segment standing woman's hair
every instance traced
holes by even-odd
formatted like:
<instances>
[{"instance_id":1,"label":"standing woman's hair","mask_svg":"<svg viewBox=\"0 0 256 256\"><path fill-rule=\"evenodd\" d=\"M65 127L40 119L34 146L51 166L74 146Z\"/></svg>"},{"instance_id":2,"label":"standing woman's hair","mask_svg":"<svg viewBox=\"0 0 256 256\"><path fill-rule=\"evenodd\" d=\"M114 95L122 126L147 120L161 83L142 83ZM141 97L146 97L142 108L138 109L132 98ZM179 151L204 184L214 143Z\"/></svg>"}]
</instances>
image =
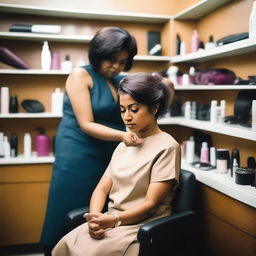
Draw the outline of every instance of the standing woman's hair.
<instances>
[{"instance_id":1,"label":"standing woman's hair","mask_svg":"<svg viewBox=\"0 0 256 256\"><path fill-rule=\"evenodd\" d=\"M109 60L117 53L123 50L128 50L128 58L125 66L124 71L130 70L133 64L133 58L137 53L137 46L136 41L134 37L130 35L130 33L123 29L116 27L104 27L97 32L91 41L89 47L89 61L93 68L98 71L100 64L103 60Z\"/></svg>"},{"instance_id":2,"label":"standing woman's hair","mask_svg":"<svg viewBox=\"0 0 256 256\"><path fill-rule=\"evenodd\" d=\"M142 73L137 73L129 75L122 79L120 83L119 90L118 88L119 95L124 93L129 95L136 101L148 107L149 111L153 110L155 106L158 106L158 110L155 116L156 119L166 113L172 101L174 93L173 84L169 79L163 78L160 74L156 73L151 74L140 72Z\"/></svg>"}]
</instances>

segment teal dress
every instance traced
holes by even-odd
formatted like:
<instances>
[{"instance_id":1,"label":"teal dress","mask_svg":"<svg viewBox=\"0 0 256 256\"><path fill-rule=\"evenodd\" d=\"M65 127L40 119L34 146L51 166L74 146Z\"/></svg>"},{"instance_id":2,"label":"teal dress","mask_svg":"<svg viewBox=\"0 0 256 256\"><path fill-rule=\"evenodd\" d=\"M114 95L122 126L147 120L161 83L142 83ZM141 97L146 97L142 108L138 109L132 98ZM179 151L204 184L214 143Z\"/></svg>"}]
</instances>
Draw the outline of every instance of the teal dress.
<instances>
[{"instance_id":1,"label":"teal dress","mask_svg":"<svg viewBox=\"0 0 256 256\"><path fill-rule=\"evenodd\" d=\"M74 209L88 205L92 193L98 182L105 170L118 143L100 140L92 137L83 132L80 128L72 108L70 100L66 92L64 96L63 117L57 131L55 145L55 160L50 188L46 215L41 237L41 243L43 246L52 247L57 243L64 234L64 219L67 212ZM83 66L89 73L93 80L93 86L91 90L91 99L94 118L95 122L116 129L121 130L125 130L121 117L119 104L114 101L113 97L105 78L97 72L90 66ZM112 79L114 84L117 88L120 81L124 76L118 75Z\"/></svg>"}]
</instances>

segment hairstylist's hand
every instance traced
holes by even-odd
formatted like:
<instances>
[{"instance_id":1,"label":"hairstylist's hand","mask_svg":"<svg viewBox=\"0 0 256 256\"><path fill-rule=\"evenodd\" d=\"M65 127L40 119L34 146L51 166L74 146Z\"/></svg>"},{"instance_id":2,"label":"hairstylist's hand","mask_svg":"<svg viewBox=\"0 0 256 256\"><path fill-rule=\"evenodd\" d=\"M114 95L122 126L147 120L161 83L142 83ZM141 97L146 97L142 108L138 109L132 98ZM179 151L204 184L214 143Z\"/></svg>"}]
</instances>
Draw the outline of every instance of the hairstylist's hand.
<instances>
[{"instance_id":1,"label":"hairstylist's hand","mask_svg":"<svg viewBox=\"0 0 256 256\"><path fill-rule=\"evenodd\" d=\"M129 132L124 132L123 137L123 142L124 142L126 146L138 146L144 141L136 135L136 133L128 131Z\"/></svg>"}]
</instances>

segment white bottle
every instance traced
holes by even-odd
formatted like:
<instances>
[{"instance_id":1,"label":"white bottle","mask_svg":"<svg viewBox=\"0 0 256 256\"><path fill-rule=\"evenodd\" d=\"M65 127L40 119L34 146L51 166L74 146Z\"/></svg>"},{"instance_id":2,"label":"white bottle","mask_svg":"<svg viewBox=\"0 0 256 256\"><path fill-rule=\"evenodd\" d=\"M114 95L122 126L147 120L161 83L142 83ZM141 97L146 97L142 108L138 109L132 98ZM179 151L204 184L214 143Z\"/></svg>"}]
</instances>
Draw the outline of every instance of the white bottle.
<instances>
[{"instance_id":1,"label":"white bottle","mask_svg":"<svg viewBox=\"0 0 256 256\"><path fill-rule=\"evenodd\" d=\"M186 101L185 104L184 111L184 115L185 119L191 119L191 102L190 101Z\"/></svg>"},{"instance_id":2,"label":"white bottle","mask_svg":"<svg viewBox=\"0 0 256 256\"><path fill-rule=\"evenodd\" d=\"M66 54L65 59L61 64L61 69L66 72L71 72L72 68L72 63L69 55L67 55Z\"/></svg>"},{"instance_id":3,"label":"white bottle","mask_svg":"<svg viewBox=\"0 0 256 256\"><path fill-rule=\"evenodd\" d=\"M249 38L256 38L256 1L253 1L253 4L251 12L249 18Z\"/></svg>"},{"instance_id":4,"label":"white bottle","mask_svg":"<svg viewBox=\"0 0 256 256\"><path fill-rule=\"evenodd\" d=\"M186 54L186 44L183 40L180 45L180 55L182 55Z\"/></svg>"},{"instance_id":5,"label":"white bottle","mask_svg":"<svg viewBox=\"0 0 256 256\"><path fill-rule=\"evenodd\" d=\"M256 100L253 100L252 103L252 131L256 131Z\"/></svg>"},{"instance_id":6,"label":"white bottle","mask_svg":"<svg viewBox=\"0 0 256 256\"><path fill-rule=\"evenodd\" d=\"M217 102L216 100L212 100L211 102L210 115L210 122L212 123L216 123L217 121L217 112L216 114L217 110L216 111L217 107Z\"/></svg>"},{"instance_id":7,"label":"white bottle","mask_svg":"<svg viewBox=\"0 0 256 256\"><path fill-rule=\"evenodd\" d=\"M199 46L199 35L197 30L193 30L192 40L191 45L191 52L196 52L198 50Z\"/></svg>"},{"instance_id":8,"label":"white bottle","mask_svg":"<svg viewBox=\"0 0 256 256\"><path fill-rule=\"evenodd\" d=\"M6 158L10 158L11 154L10 144L8 140L8 137L6 136L4 136L3 147L4 145L4 157Z\"/></svg>"},{"instance_id":9,"label":"white bottle","mask_svg":"<svg viewBox=\"0 0 256 256\"><path fill-rule=\"evenodd\" d=\"M192 164L194 162L195 150L195 143L194 138L192 135L188 141L187 140L186 147L186 163Z\"/></svg>"},{"instance_id":10,"label":"white bottle","mask_svg":"<svg viewBox=\"0 0 256 256\"><path fill-rule=\"evenodd\" d=\"M51 67L51 54L49 48L48 41L44 41L42 48L41 55L41 69L45 71L49 71Z\"/></svg>"},{"instance_id":11,"label":"white bottle","mask_svg":"<svg viewBox=\"0 0 256 256\"><path fill-rule=\"evenodd\" d=\"M3 157L4 157L4 135L1 131L0 133L0 158Z\"/></svg>"},{"instance_id":12,"label":"white bottle","mask_svg":"<svg viewBox=\"0 0 256 256\"><path fill-rule=\"evenodd\" d=\"M190 79L189 74L186 73L182 75L182 85L185 86L189 86L190 84Z\"/></svg>"},{"instance_id":13,"label":"white bottle","mask_svg":"<svg viewBox=\"0 0 256 256\"><path fill-rule=\"evenodd\" d=\"M215 167L216 165L216 151L215 147L211 147L210 150L210 162L211 166Z\"/></svg>"},{"instance_id":14,"label":"white bottle","mask_svg":"<svg viewBox=\"0 0 256 256\"><path fill-rule=\"evenodd\" d=\"M32 142L31 135L29 133L25 133L24 136L24 156L25 158L29 158L31 157L32 149Z\"/></svg>"},{"instance_id":15,"label":"white bottle","mask_svg":"<svg viewBox=\"0 0 256 256\"><path fill-rule=\"evenodd\" d=\"M223 122L226 115L226 101L225 100L221 100L220 105L220 116L221 122Z\"/></svg>"},{"instance_id":16,"label":"white bottle","mask_svg":"<svg viewBox=\"0 0 256 256\"><path fill-rule=\"evenodd\" d=\"M63 113L63 101L64 93L60 91L62 90L60 88L56 88L54 92L52 93L51 98L51 112L58 115L62 115Z\"/></svg>"},{"instance_id":17,"label":"white bottle","mask_svg":"<svg viewBox=\"0 0 256 256\"><path fill-rule=\"evenodd\" d=\"M9 112L9 88L7 87L1 87L1 113L4 114L8 114Z\"/></svg>"}]
</instances>

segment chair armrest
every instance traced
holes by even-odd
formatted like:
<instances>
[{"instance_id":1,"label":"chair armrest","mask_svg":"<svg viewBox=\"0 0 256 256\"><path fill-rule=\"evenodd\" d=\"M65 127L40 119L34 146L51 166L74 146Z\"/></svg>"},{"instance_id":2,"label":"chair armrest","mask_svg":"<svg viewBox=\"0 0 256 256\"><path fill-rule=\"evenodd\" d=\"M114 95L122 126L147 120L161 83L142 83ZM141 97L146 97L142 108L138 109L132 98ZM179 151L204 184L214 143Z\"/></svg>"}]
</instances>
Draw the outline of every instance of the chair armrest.
<instances>
[{"instance_id":1,"label":"chair armrest","mask_svg":"<svg viewBox=\"0 0 256 256\"><path fill-rule=\"evenodd\" d=\"M162 241L166 240L166 242L171 241L176 241L178 237L184 235L188 235L188 231L194 228L195 219L195 215L194 211L186 211L181 213L175 213L169 216L163 217L152 221L147 223L140 227L137 238L140 243L148 244L153 242L152 241L157 237L159 240L160 236Z\"/></svg>"},{"instance_id":2,"label":"chair armrest","mask_svg":"<svg viewBox=\"0 0 256 256\"><path fill-rule=\"evenodd\" d=\"M69 232L78 226L86 222L86 220L83 216L83 214L89 211L89 207L83 207L71 211L67 213L66 217L65 218L65 230L67 234Z\"/></svg>"}]
</instances>

